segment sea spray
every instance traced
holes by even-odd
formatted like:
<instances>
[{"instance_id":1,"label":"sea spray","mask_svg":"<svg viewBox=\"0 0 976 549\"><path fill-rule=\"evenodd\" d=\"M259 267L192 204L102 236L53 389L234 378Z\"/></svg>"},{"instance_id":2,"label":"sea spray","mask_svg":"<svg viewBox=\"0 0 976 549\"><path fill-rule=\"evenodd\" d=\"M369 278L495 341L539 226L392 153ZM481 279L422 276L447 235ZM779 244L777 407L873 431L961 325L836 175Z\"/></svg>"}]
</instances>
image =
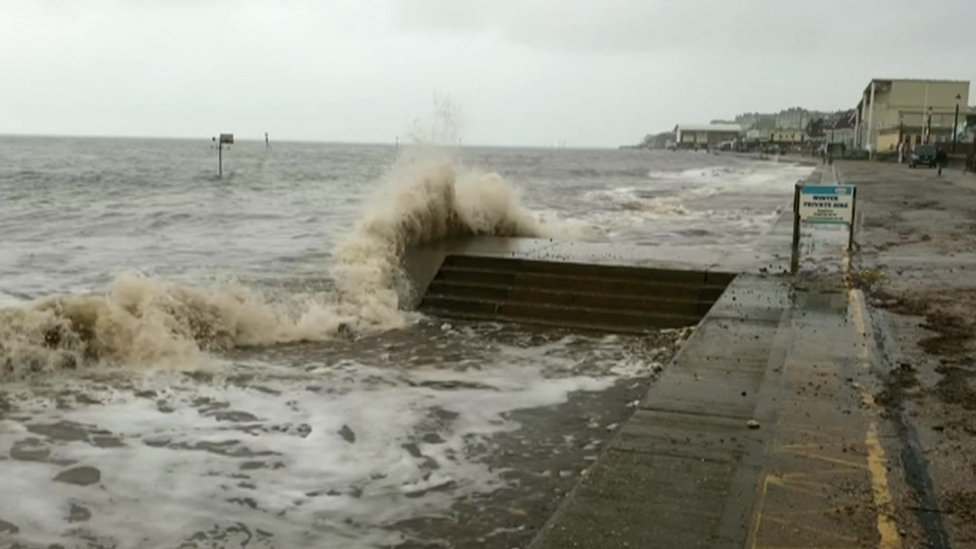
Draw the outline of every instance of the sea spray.
<instances>
[{"instance_id":1,"label":"sea spray","mask_svg":"<svg viewBox=\"0 0 976 549\"><path fill-rule=\"evenodd\" d=\"M95 362L130 365L157 364L164 361L190 361L199 357L201 351L216 351L239 347L324 339L338 327L325 301L308 298L293 303L289 300L273 301L254 289L232 284L193 287L132 275L125 275L116 280L110 290L102 295L79 295L48 298L27 306L0 310L0 377L21 377L26 374L54 370L72 369Z\"/></svg>"},{"instance_id":2,"label":"sea spray","mask_svg":"<svg viewBox=\"0 0 976 549\"><path fill-rule=\"evenodd\" d=\"M387 175L383 190L366 208L354 231L339 244L333 274L344 311L354 319L359 329L394 328L402 325L404 317L399 307L403 292L410 290L403 285L402 258L408 248L439 240L476 235L511 236L550 236L550 230L521 205L513 187L499 175L466 169L444 149L418 146L410 149L400 156Z\"/></svg>"},{"instance_id":3,"label":"sea spray","mask_svg":"<svg viewBox=\"0 0 976 549\"><path fill-rule=\"evenodd\" d=\"M120 276L106 294L59 296L26 305L0 309L0 379L16 379L35 373L73 369L97 363L133 366L188 362L204 353L240 347L327 340L338 332L366 332L403 327L409 318L399 307L405 292L411 291L402 272L402 259L407 248L437 240L469 235L552 236L553 231L522 206L513 187L499 175L465 168L448 150L426 146L406 147L387 173L376 196L368 204L348 236L339 243L331 271L337 291L310 295L270 295L242 285L189 286L135 275Z\"/></svg>"}]
</instances>

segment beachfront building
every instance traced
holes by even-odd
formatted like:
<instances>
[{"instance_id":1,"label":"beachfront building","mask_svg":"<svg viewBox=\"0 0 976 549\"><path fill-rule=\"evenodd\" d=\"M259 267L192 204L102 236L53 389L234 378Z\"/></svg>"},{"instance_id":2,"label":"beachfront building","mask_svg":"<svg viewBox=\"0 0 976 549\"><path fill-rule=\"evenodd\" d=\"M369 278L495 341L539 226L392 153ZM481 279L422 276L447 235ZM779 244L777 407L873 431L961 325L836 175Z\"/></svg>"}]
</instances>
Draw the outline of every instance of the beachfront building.
<instances>
[{"instance_id":1,"label":"beachfront building","mask_svg":"<svg viewBox=\"0 0 976 549\"><path fill-rule=\"evenodd\" d=\"M782 145L798 145L803 143L806 139L806 133L803 129L795 128L778 128L770 131L770 142Z\"/></svg>"},{"instance_id":2,"label":"beachfront building","mask_svg":"<svg viewBox=\"0 0 976 549\"><path fill-rule=\"evenodd\" d=\"M855 134L856 114L855 110L838 113L826 120L823 129L825 142L832 145L842 146L843 149L853 149L855 141Z\"/></svg>"},{"instance_id":3,"label":"beachfront building","mask_svg":"<svg viewBox=\"0 0 976 549\"><path fill-rule=\"evenodd\" d=\"M855 132L855 145L872 153L895 151L899 142L907 141L911 144L951 141L957 106L964 113L968 104L970 85L969 81L948 80L894 79L873 79L866 86L856 107Z\"/></svg>"},{"instance_id":4,"label":"beachfront building","mask_svg":"<svg viewBox=\"0 0 976 549\"><path fill-rule=\"evenodd\" d=\"M805 131L801 129L794 129L781 128L777 129L751 129L745 132L745 141L748 143L773 144L788 146L799 145L809 140Z\"/></svg>"},{"instance_id":5,"label":"beachfront building","mask_svg":"<svg viewBox=\"0 0 976 549\"><path fill-rule=\"evenodd\" d=\"M675 146L680 149L714 149L719 148L721 144L738 140L742 132L740 126L735 124L717 124L701 125L679 124L674 127L675 141Z\"/></svg>"}]
</instances>

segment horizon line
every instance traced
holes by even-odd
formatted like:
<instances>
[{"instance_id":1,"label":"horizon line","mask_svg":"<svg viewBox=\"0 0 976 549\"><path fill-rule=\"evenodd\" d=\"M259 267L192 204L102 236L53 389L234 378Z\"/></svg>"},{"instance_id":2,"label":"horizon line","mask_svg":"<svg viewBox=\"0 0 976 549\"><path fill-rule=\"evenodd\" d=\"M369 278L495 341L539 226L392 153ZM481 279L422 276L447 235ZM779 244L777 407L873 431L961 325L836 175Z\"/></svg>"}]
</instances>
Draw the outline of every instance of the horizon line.
<instances>
[{"instance_id":1,"label":"horizon line","mask_svg":"<svg viewBox=\"0 0 976 549\"><path fill-rule=\"evenodd\" d=\"M133 135L120 135L69 133L62 134L52 133L9 133L0 131L0 137L31 138L102 139L164 140L201 141L210 143L205 137ZM601 149L615 150L631 144L609 145L576 145L514 144L490 144L474 142L468 143L461 140L460 147L506 148L570 149L592 150ZM349 141L297 138L271 139L269 131L269 143L308 143L377 146L408 146L415 143L409 140L388 142L374 141ZM264 136L253 138L248 137L239 139L240 141L260 143L264 142ZM458 143L437 143L443 146L456 146ZM218 133L210 137L218 137ZM237 133L234 141L238 140ZM560 140L555 143L564 143Z\"/></svg>"}]
</instances>

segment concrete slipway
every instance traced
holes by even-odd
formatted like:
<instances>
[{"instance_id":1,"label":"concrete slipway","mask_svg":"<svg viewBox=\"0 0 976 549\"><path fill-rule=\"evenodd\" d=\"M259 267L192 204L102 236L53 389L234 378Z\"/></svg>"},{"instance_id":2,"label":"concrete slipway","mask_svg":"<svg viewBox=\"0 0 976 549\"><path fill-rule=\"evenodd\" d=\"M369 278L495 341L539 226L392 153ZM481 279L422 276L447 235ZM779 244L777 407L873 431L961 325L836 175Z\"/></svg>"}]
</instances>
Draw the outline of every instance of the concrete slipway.
<instances>
[{"instance_id":1,"label":"concrete slipway","mask_svg":"<svg viewBox=\"0 0 976 549\"><path fill-rule=\"evenodd\" d=\"M601 244L576 244L527 239L484 239L417 250L410 265L416 279L432 280L445 256L455 255L534 262L561 262L571 265L625 265L694 272L701 284L716 276L728 285L710 304L693 335L648 391L630 420L568 496L531 545L533 549L648 547L899 547L905 530L893 517L894 501L903 497L900 480L890 473L882 441L887 436L872 396L877 389L871 365L873 351L863 297L847 283L839 248L832 261L821 259L805 265L803 276L787 276L792 225L791 212L785 212L773 229L746 249L643 249ZM509 302L527 294L512 289L491 299ZM833 170L817 170L810 178L828 182L835 176ZM506 310L496 303L487 309L464 309L500 313ZM556 318L571 319L575 313L563 310ZM477 299L486 294L469 291Z\"/></svg>"}]
</instances>

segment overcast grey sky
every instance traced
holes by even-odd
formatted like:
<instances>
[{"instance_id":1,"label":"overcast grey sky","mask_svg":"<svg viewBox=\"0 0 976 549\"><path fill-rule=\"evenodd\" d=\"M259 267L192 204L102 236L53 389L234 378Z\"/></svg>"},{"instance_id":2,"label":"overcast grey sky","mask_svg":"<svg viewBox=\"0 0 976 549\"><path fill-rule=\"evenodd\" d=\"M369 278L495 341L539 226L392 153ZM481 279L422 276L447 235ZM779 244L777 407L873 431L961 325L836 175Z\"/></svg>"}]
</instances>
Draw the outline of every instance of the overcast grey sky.
<instances>
[{"instance_id":1,"label":"overcast grey sky","mask_svg":"<svg viewBox=\"0 0 976 549\"><path fill-rule=\"evenodd\" d=\"M795 105L818 109L851 108L871 76L976 79L975 0L808 1L762 0L275 0L0 0L0 133L207 137L219 131L233 131L241 138L261 138L269 130L273 139L386 142L406 133L413 120L430 114L434 94L449 97L460 111L461 135L467 144L610 146L636 142L646 133L667 130L677 122L698 123L747 111L772 111Z\"/></svg>"}]
</instances>

